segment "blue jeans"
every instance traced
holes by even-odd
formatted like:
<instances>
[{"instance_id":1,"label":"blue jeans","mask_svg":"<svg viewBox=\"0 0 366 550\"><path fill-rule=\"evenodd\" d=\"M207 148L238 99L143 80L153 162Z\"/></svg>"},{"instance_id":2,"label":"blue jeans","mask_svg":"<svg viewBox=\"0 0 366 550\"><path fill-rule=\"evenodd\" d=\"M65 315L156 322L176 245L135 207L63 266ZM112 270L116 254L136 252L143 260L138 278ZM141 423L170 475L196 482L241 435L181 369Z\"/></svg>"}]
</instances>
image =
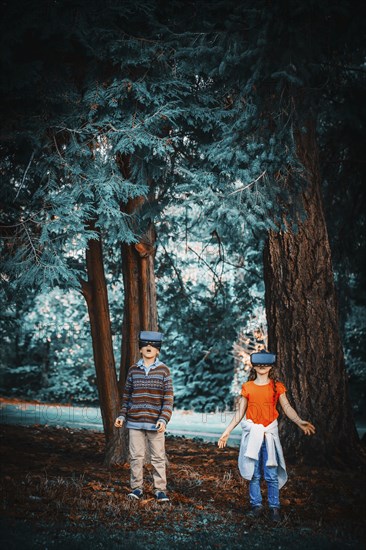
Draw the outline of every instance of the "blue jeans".
<instances>
[{"instance_id":1,"label":"blue jeans","mask_svg":"<svg viewBox=\"0 0 366 550\"><path fill-rule=\"evenodd\" d=\"M268 503L270 508L280 508L279 495L279 488L277 470L276 466L268 467L266 465L268 455L265 440L264 440L259 453L258 459L255 463L253 476L249 484L249 489L250 503L252 507L261 506L262 502L262 497L260 487L261 472L263 469L264 477L267 483Z\"/></svg>"}]
</instances>

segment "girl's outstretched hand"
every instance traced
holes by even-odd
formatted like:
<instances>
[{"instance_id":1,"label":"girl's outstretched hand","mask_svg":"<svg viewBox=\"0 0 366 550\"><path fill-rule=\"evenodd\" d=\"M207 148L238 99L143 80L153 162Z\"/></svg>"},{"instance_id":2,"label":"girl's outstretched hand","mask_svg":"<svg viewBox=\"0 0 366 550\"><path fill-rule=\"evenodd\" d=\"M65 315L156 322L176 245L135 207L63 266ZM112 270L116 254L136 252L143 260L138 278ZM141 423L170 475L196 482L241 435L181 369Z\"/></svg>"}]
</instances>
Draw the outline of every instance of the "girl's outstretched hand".
<instances>
[{"instance_id":1,"label":"girl's outstretched hand","mask_svg":"<svg viewBox=\"0 0 366 550\"><path fill-rule=\"evenodd\" d=\"M229 434L227 434L224 432L218 441L218 447L220 448L224 448L226 446L228 438L229 438Z\"/></svg>"},{"instance_id":2,"label":"girl's outstretched hand","mask_svg":"<svg viewBox=\"0 0 366 550\"><path fill-rule=\"evenodd\" d=\"M315 426L309 422L308 421L304 421L302 420L298 425L300 428L305 434L306 435L311 435L315 434Z\"/></svg>"}]
</instances>

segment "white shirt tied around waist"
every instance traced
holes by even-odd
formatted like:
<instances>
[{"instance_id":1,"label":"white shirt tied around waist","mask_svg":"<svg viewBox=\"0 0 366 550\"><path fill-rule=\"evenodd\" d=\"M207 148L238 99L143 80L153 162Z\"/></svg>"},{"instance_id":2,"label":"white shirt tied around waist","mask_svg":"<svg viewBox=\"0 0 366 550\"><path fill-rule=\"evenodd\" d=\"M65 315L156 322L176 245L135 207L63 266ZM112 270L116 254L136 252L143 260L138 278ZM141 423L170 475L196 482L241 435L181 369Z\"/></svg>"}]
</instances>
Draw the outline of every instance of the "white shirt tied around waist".
<instances>
[{"instance_id":1,"label":"white shirt tied around waist","mask_svg":"<svg viewBox=\"0 0 366 550\"><path fill-rule=\"evenodd\" d=\"M283 452L278 433L278 424L277 419L266 427L261 424L256 424L251 420L245 420L241 421L242 432L242 436L238 461L239 470L241 475L244 479L251 480L253 476L255 463L258 460L259 452L264 439L265 440L267 449L268 457L266 464L269 467L273 466L277 468L279 487L280 488L285 484L288 478L286 468Z\"/></svg>"}]
</instances>

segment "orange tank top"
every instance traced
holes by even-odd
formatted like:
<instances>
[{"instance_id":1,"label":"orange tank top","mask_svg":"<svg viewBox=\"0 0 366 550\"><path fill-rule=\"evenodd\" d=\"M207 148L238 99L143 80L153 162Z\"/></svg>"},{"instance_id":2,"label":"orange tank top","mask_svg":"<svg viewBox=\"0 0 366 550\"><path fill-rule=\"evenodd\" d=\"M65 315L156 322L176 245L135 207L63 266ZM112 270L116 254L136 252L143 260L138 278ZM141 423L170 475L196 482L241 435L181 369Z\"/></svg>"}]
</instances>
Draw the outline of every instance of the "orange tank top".
<instances>
[{"instance_id":1,"label":"orange tank top","mask_svg":"<svg viewBox=\"0 0 366 550\"><path fill-rule=\"evenodd\" d=\"M246 414L246 418L251 420L255 423L264 425L265 427L272 423L279 415L278 411L276 407L279 396L287 391L285 386L280 382L276 382L276 398L274 395L273 382L271 381L265 385L257 385L253 380L242 384L242 396L248 400L248 404Z\"/></svg>"}]
</instances>

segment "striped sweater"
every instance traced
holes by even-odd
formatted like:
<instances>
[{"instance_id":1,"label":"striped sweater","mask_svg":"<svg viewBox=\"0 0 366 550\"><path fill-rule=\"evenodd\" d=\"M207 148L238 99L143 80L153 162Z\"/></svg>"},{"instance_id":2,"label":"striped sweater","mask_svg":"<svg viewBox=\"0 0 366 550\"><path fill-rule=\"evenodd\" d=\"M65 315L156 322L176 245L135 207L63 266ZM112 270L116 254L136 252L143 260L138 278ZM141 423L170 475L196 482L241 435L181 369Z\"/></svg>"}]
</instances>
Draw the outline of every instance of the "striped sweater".
<instances>
[{"instance_id":1,"label":"striped sweater","mask_svg":"<svg viewBox=\"0 0 366 550\"><path fill-rule=\"evenodd\" d=\"M122 404L119 416L125 420L127 428L144 429L154 430L157 422L161 421L167 424L171 418L173 406L173 390L172 381L169 368L158 360L146 373L142 360L131 366L128 372L122 400Z\"/></svg>"}]
</instances>

